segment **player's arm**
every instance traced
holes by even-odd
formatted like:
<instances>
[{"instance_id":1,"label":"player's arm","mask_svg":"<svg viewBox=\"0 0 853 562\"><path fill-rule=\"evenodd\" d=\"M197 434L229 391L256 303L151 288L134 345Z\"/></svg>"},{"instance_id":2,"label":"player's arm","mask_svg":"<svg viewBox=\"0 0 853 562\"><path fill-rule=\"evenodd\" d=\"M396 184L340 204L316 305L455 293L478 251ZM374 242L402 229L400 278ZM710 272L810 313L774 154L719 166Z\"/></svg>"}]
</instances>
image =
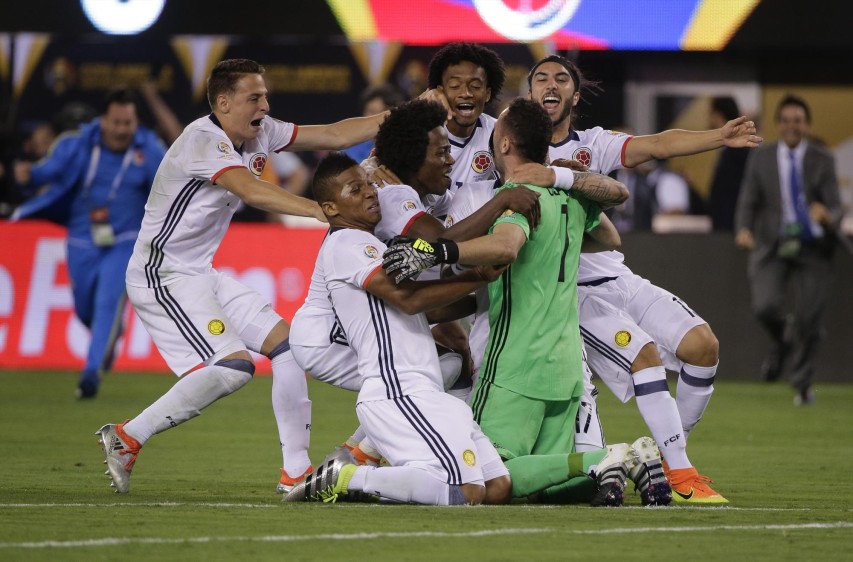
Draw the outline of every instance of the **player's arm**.
<instances>
[{"instance_id":1,"label":"player's arm","mask_svg":"<svg viewBox=\"0 0 853 562\"><path fill-rule=\"evenodd\" d=\"M388 111L373 116L350 118L332 124L300 126L296 137L286 150L291 151L326 150L341 150L375 137L379 126L384 120L388 113Z\"/></svg>"},{"instance_id":2,"label":"player's arm","mask_svg":"<svg viewBox=\"0 0 853 562\"><path fill-rule=\"evenodd\" d=\"M459 252L459 263L470 265L495 265L510 264L514 262L521 248L527 240L527 233L522 226L512 223L498 223L490 234L458 244Z\"/></svg>"},{"instance_id":3,"label":"player's arm","mask_svg":"<svg viewBox=\"0 0 853 562\"><path fill-rule=\"evenodd\" d=\"M468 333L455 321L476 313L476 296L468 295L455 302L445 306L426 312L427 319L430 324L440 324L433 329L433 335L438 342L459 352L463 344L466 348L468 344ZM436 334L437 329L442 331L441 335Z\"/></svg>"},{"instance_id":4,"label":"player's arm","mask_svg":"<svg viewBox=\"0 0 853 562\"><path fill-rule=\"evenodd\" d=\"M757 136L754 122L742 116L727 122L722 128L703 131L691 131L674 129L651 135L636 136L626 141L623 164L627 167L633 167L653 159L663 159L694 154L712 150L725 146L732 147L756 147L763 141L762 137Z\"/></svg>"},{"instance_id":5,"label":"player's arm","mask_svg":"<svg viewBox=\"0 0 853 562\"><path fill-rule=\"evenodd\" d=\"M527 163L517 167L514 172L507 180L516 183L524 183L567 190L571 189L582 194L587 198L598 203L604 209L616 206L625 201L629 195L627 187L615 179L608 176L587 171L585 166L577 166L575 161L571 161L560 159L548 167L533 163Z\"/></svg>"},{"instance_id":6,"label":"player's arm","mask_svg":"<svg viewBox=\"0 0 853 562\"><path fill-rule=\"evenodd\" d=\"M215 183L238 196L243 202L250 206L274 213L311 217L326 222L326 218L317 203L308 199L294 195L279 187L265 181L255 178L251 172L245 167L235 167L226 171L216 178Z\"/></svg>"},{"instance_id":7,"label":"player's arm","mask_svg":"<svg viewBox=\"0 0 853 562\"><path fill-rule=\"evenodd\" d=\"M519 186L502 190L482 207L464 219L445 229L444 225L434 217L428 214L423 214L414 221L404 235L411 238L420 238L426 240L437 240L441 238L458 242L472 239L485 234L498 217L508 209L523 214L533 226L538 224L540 210L538 202L539 194L523 186Z\"/></svg>"},{"instance_id":8,"label":"player's arm","mask_svg":"<svg viewBox=\"0 0 853 562\"><path fill-rule=\"evenodd\" d=\"M600 222L598 226L586 233L583 239L581 252L598 252L610 250L615 250L621 248L621 236L613 223L604 213L600 213L599 218Z\"/></svg>"},{"instance_id":9,"label":"player's arm","mask_svg":"<svg viewBox=\"0 0 853 562\"><path fill-rule=\"evenodd\" d=\"M496 270L488 268L476 268L450 278L426 281L418 281L404 280L398 284L380 268L368 279L364 289L408 314L416 314L443 307L452 303L468 295L480 287L497 278Z\"/></svg>"}]
</instances>

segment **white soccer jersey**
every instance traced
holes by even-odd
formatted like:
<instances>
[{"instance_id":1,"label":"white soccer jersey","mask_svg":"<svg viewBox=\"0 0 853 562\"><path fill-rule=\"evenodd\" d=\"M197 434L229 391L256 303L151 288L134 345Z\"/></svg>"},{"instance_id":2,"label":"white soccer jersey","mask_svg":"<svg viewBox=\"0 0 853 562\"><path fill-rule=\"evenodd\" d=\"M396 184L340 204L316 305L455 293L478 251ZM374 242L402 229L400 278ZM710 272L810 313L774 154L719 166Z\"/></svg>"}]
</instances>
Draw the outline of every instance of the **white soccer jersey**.
<instances>
[{"instance_id":1,"label":"white soccer jersey","mask_svg":"<svg viewBox=\"0 0 853 562\"><path fill-rule=\"evenodd\" d=\"M581 131L571 131L568 138L559 143L550 145L549 156L551 161L561 158L571 160L576 160L588 166L590 171L605 174L624 167L624 158L626 147L632 136L624 133L606 130L598 127ZM619 251L592 253L581 253L579 262L578 279L579 284L605 278L633 273L624 264L624 256Z\"/></svg>"},{"instance_id":2,"label":"white soccer jersey","mask_svg":"<svg viewBox=\"0 0 853 562\"><path fill-rule=\"evenodd\" d=\"M454 196L449 190L442 197L430 194L421 199L418 194L413 188L407 185L400 184L398 185L388 185L378 189L378 195L382 216L381 220L374 229L375 235L379 239L387 242L397 235L407 235L409 229L416 219L424 214L428 214L438 217L444 217L447 213Z\"/></svg>"},{"instance_id":3,"label":"white soccer jersey","mask_svg":"<svg viewBox=\"0 0 853 562\"><path fill-rule=\"evenodd\" d=\"M450 189L455 192L462 185L471 182L497 179L497 174L494 163L494 159L489 149L489 139L494 129L496 118L484 113L478 118L474 131L470 137L464 138L456 137L448 132L448 137L451 147L451 155L455 161L451 173L452 183Z\"/></svg>"},{"instance_id":4,"label":"white soccer jersey","mask_svg":"<svg viewBox=\"0 0 853 562\"><path fill-rule=\"evenodd\" d=\"M188 125L166 154L159 167L145 209L145 213L133 254L127 270L127 284L140 287L161 287L182 277L212 272L212 259L223 238L240 199L232 193L215 185L218 178L229 169L246 167L259 178L270 152L282 150L294 141L298 126L268 117L263 119L258 138L245 141L241 151L237 151L212 114Z\"/></svg>"},{"instance_id":5,"label":"white soccer jersey","mask_svg":"<svg viewBox=\"0 0 853 562\"><path fill-rule=\"evenodd\" d=\"M445 221L445 226L448 228L476 212L492 199L495 193L496 180L471 182L464 184L455 194ZM489 302L488 287L482 287L476 290L476 309L469 337L469 343L475 374L479 372L488 340L490 328L488 310L489 312Z\"/></svg>"},{"instance_id":6,"label":"white soccer jersey","mask_svg":"<svg viewBox=\"0 0 853 562\"><path fill-rule=\"evenodd\" d=\"M321 249L320 256L326 276L326 283L335 312L345 332L350 345L358 355L358 370L364 380L358 402L392 399L419 392L443 392L441 372L434 341L425 314L408 315L364 290L373 275L381 269L382 254L387 247L377 238L368 232L354 229L339 229L331 232Z\"/></svg>"},{"instance_id":7,"label":"white soccer jersey","mask_svg":"<svg viewBox=\"0 0 853 562\"><path fill-rule=\"evenodd\" d=\"M322 247L328 239L328 234L323 243L316 259L305 301L295 314L293 320L293 324L304 325L311 325L311 330L291 330L289 338L291 344L309 347L324 347L335 341L345 343L346 339L340 331L335 319L333 310L326 284L322 255Z\"/></svg>"}]
</instances>

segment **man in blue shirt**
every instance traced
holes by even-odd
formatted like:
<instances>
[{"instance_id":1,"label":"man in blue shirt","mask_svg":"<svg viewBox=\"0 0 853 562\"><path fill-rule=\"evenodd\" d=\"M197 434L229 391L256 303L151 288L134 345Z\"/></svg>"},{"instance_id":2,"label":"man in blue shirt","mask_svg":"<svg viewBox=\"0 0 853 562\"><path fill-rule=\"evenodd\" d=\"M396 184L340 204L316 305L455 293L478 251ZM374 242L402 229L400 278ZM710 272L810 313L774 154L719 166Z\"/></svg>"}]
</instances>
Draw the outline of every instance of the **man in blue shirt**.
<instances>
[{"instance_id":1,"label":"man in blue shirt","mask_svg":"<svg viewBox=\"0 0 853 562\"><path fill-rule=\"evenodd\" d=\"M91 341L77 391L78 398L92 398L97 394L101 373L109 369L113 359L114 345L121 332L125 297L125 273L141 223L148 194L158 167L165 153L165 146L154 133L138 125L136 97L130 89L118 88L108 93L102 115L73 132L60 137L47 157L32 167L29 163L18 163L15 168L15 178L27 191L39 190L37 195L18 208L13 218L44 218L68 227L67 262L76 314L91 333Z\"/></svg>"}]
</instances>

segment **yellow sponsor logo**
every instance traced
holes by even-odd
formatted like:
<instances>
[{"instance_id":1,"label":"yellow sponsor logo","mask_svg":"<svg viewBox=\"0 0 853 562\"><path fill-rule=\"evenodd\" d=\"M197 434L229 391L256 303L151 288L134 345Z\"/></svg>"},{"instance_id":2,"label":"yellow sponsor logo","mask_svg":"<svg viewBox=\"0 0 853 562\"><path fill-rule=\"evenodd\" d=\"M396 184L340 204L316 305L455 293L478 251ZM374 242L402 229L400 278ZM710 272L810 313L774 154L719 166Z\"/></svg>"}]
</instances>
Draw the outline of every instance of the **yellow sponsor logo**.
<instances>
[{"instance_id":1,"label":"yellow sponsor logo","mask_svg":"<svg viewBox=\"0 0 853 562\"><path fill-rule=\"evenodd\" d=\"M422 239L417 239L413 245L414 249L430 253L434 253L433 247L427 242Z\"/></svg>"},{"instance_id":2,"label":"yellow sponsor logo","mask_svg":"<svg viewBox=\"0 0 853 562\"><path fill-rule=\"evenodd\" d=\"M614 339L616 344L620 347L626 347L631 341L632 337L629 332L624 330L619 330L615 335Z\"/></svg>"},{"instance_id":3,"label":"yellow sponsor logo","mask_svg":"<svg viewBox=\"0 0 853 562\"><path fill-rule=\"evenodd\" d=\"M511 216L515 214L511 209L508 209L504 211L501 216L504 217Z\"/></svg>"},{"instance_id":4,"label":"yellow sponsor logo","mask_svg":"<svg viewBox=\"0 0 853 562\"><path fill-rule=\"evenodd\" d=\"M225 323L218 319L213 319L208 324L208 331L213 335L221 335L225 330Z\"/></svg>"},{"instance_id":5,"label":"yellow sponsor logo","mask_svg":"<svg viewBox=\"0 0 853 562\"><path fill-rule=\"evenodd\" d=\"M463 453L462 457L464 462L469 466L473 467L476 463L476 458L474 452L467 448Z\"/></svg>"}]
</instances>

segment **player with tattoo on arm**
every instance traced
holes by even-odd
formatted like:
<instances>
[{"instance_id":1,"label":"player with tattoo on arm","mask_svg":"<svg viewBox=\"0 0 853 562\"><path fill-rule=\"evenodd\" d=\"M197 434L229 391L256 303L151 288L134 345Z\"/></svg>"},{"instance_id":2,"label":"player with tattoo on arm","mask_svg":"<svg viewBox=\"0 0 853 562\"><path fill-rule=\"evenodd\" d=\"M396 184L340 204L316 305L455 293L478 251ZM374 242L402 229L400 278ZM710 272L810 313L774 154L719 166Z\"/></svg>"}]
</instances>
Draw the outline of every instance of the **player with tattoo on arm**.
<instances>
[{"instance_id":1,"label":"player with tattoo on arm","mask_svg":"<svg viewBox=\"0 0 853 562\"><path fill-rule=\"evenodd\" d=\"M576 264L584 231L602 237L600 241L611 246L619 243L615 230L599 227L600 207L574 191L530 187L540 193L541 225L534 231L523 217L509 212L497 220L489 235L457 244L440 240L434 245L422 241L401 241L386 252L385 269L405 277L413 270L437 263L511 263L500 279L489 286L491 331L481 374L472 402L475 418L501 453L513 478L513 496L518 497L549 491L554 495L575 484L574 479L593 472L598 485L591 499L594 505L621 505L627 472L639 462L633 448L625 443L584 453L573 453L573 434L564 430L575 421L583 384L580 335L577 322ZM494 153L500 175L510 176L519 165L542 162L546 159L552 124L543 109L534 102L518 99L498 119L494 133ZM585 176L593 191L598 192L607 181ZM623 201L627 193L617 191L611 196L616 203Z\"/></svg>"},{"instance_id":2,"label":"player with tattoo on arm","mask_svg":"<svg viewBox=\"0 0 853 562\"><path fill-rule=\"evenodd\" d=\"M638 408L657 442L668 466L667 476L674 491L674 500L696 503L726 503L725 499L708 486L709 479L699 474L686 456L686 437L701 417L711 397L718 360L719 343L707 323L677 297L634 274L625 264L622 253L612 251L581 254L578 278L580 325L592 369L623 402L636 395ZM711 150L722 146L755 147L763 140L755 134L755 124L743 117L732 120L719 129L706 131L670 130L655 134L634 137L596 127L581 131L572 128L572 118L583 91L589 84L576 64L554 54L537 62L528 74L529 96L546 110L554 125L549 152L552 159L562 158L580 160L593 171L607 174L618 168L635 166L652 159L663 159ZM578 446L598 447L604 442L596 415L589 411L592 429L578 439ZM669 393L664 367L680 372L676 400ZM643 497L644 504L667 502L653 497Z\"/></svg>"}]
</instances>

